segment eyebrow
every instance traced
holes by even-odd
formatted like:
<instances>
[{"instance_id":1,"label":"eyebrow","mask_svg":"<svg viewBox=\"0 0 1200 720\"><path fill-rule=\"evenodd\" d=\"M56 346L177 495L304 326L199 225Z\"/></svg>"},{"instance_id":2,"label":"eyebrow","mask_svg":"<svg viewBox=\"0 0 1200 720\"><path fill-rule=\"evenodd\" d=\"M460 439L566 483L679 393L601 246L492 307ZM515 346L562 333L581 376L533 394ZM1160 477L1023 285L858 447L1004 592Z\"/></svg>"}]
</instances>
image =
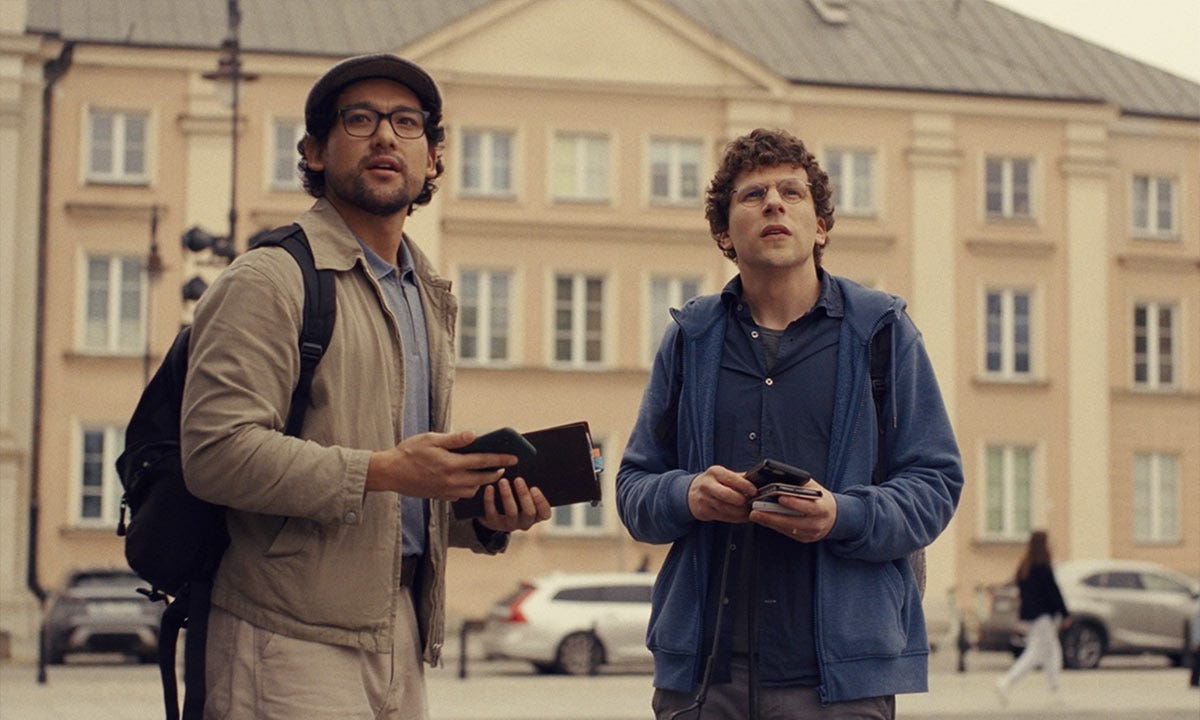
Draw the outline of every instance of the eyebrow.
<instances>
[{"instance_id":1,"label":"eyebrow","mask_svg":"<svg viewBox=\"0 0 1200 720\"><path fill-rule=\"evenodd\" d=\"M343 105L339 110L358 109L368 109L383 114L389 114L399 111L407 111L414 112L419 114L425 112L420 108L404 105L399 105L393 106L391 110L380 110L371 103L364 101Z\"/></svg>"},{"instance_id":2,"label":"eyebrow","mask_svg":"<svg viewBox=\"0 0 1200 720\"><path fill-rule=\"evenodd\" d=\"M811 186L811 183L806 179L803 180L798 177L785 177L777 180L763 181L755 181L744 184L734 189L734 192L739 192L746 189L758 187L759 188L772 184L778 185L783 183L794 182L807 186Z\"/></svg>"}]
</instances>

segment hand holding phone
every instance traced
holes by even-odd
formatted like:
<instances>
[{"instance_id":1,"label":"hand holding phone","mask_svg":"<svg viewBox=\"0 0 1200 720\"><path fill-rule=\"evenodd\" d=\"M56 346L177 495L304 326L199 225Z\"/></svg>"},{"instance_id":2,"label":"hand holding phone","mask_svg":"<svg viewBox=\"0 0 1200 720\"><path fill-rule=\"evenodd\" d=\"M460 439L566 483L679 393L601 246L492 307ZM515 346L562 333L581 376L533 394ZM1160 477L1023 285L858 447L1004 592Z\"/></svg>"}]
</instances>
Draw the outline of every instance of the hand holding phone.
<instances>
[{"instance_id":1,"label":"hand holding phone","mask_svg":"<svg viewBox=\"0 0 1200 720\"><path fill-rule=\"evenodd\" d=\"M465 446L452 450L457 453L489 453L508 454L516 456L519 463L527 462L537 454L536 448L523 436L512 428L504 427L477 437L474 441Z\"/></svg>"},{"instance_id":2,"label":"hand holding phone","mask_svg":"<svg viewBox=\"0 0 1200 720\"><path fill-rule=\"evenodd\" d=\"M806 483L812 479L811 474L804 470L775 460L767 459L759 463L744 475L760 489L752 499L751 509L799 516L804 514L778 503L778 498L783 495L811 499L819 498L822 494L820 490L802 487Z\"/></svg>"}]
</instances>

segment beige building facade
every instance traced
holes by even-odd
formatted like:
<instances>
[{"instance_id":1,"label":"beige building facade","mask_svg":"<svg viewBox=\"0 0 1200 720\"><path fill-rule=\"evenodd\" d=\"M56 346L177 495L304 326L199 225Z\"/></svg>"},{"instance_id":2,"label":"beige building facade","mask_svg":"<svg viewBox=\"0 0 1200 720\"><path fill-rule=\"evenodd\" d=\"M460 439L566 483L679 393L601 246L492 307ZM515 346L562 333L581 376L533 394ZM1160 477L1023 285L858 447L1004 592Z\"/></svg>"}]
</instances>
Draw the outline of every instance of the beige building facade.
<instances>
[{"instance_id":1,"label":"beige building facade","mask_svg":"<svg viewBox=\"0 0 1200 720\"><path fill-rule=\"evenodd\" d=\"M956 520L930 549L929 601L971 610L975 586L1008 578L1032 528L1049 528L1057 557L1145 558L1200 576L1200 124L1200 120L1132 116L1112 104L794 84L664 2L493 2L395 51L420 63L439 81L446 99L446 171L434 203L415 212L408 231L454 283L461 305L453 426L482 432L505 424L523 430L587 419L605 460L601 507L571 506L531 533L517 535L503 558L452 555L449 598L452 619L477 617L522 579L553 571L655 569L667 549L634 543L616 517L614 479L667 312L693 294L718 292L737 269L716 250L703 217L703 193L726 141L755 127L783 127L803 138L838 182L837 217L824 263L830 271L903 296L925 337L960 441L967 480ZM115 529L121 500L113 464L138 393L189 312L180 288L220 270L220 260L182 249L179 237L194 225L223 235L230 201L230 112L205 74L216 66L216 50L76 43L48 104L42 325L32 325L36 176L41 63L58 56L61 42L6 36L0 153L27 171L0 183L6 218L0 225L0 331L5 332L2 472L4 631L30 637L8 605L24 593L27 505L37 500L36 575L51 589L75 566L123 563ZM240 247L257 230L287 222L311 203L294 178L295 146L306 91L334 57L247 51L241 97L237 178ZM156 277L144 271L153 244L166 266ZM32 360L35 336L42 356L35 410Z\"/></svg>"}]
</instances>

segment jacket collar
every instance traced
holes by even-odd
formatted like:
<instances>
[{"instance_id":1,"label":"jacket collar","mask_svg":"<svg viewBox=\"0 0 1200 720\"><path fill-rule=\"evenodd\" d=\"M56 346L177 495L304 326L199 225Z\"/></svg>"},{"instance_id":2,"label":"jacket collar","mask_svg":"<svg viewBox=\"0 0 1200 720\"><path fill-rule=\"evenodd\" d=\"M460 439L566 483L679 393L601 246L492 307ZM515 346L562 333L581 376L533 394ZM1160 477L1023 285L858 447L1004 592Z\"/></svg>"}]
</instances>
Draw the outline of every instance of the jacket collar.
<instances>
[{"instance_id":1,"label":"jacket collar","mask_svg":"<svg viewBox=\"0 0 1200 720\"><path fill-rule=\"evenodd\" d=\"M303 228L312 248L315 264L318 269L332 269L336 271L347 271L354 267L360 257L366 262L365 256L354 234L344 221L333 205L323 198L319 198L296 222ZM449 282L438 276L429 260L406 234L404 244L412 261L413 268L420 281L449 291Z\"/></svg>"}]
</instances>

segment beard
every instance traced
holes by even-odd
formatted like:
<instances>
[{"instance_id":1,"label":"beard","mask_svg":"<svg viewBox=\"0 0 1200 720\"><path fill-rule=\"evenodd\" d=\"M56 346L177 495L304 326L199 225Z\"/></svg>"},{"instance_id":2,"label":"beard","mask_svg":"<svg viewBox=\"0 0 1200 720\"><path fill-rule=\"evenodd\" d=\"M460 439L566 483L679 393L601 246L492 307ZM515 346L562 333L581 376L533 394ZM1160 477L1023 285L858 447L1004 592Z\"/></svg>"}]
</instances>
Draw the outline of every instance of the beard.
<instances>
[{"instance_id":1,"label":"beard","mask_svg":"<svg viewBox=\"0 0 1200 720\"><path fill-rule=\"evenodd\" d=\"M416 194L409 192L407 181L402 187L393 190L375 189L368 186L367 179L361 174L350 177L344 176L336 176L326 173L326 193L334 196L347 205L352 206L370 214L382 217L389 217L408 209L412 204Z\"/></svg>"}]
</instances>

